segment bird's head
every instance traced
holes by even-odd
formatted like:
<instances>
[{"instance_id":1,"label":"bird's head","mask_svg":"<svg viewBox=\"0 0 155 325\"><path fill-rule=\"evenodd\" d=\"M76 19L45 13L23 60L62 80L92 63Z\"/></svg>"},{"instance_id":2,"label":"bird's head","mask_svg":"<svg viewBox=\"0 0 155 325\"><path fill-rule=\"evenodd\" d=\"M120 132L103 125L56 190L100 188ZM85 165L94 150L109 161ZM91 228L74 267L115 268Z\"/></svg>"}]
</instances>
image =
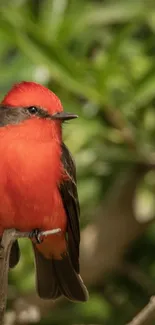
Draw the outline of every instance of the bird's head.
<instances>
[{"instance_id":1,"label":"bird's head","mask_svg":"<svg viewBox=\"0 0 155 325\"><path fill-rule=\"evenodd\" d=\"M13 126L11 125L19 126L25 131L27 130L32 138L37 134L42 134L50 133L51 136L56 137L61 137L61 125L63 121L75 118L77 117L77 115L64 112L62 105L58 97L51 91L47 88L37 83L33 82L20 82L22 83L15 84L7 94L2 101L0 105L0 126Z\"/></svg>"}]
</instances>

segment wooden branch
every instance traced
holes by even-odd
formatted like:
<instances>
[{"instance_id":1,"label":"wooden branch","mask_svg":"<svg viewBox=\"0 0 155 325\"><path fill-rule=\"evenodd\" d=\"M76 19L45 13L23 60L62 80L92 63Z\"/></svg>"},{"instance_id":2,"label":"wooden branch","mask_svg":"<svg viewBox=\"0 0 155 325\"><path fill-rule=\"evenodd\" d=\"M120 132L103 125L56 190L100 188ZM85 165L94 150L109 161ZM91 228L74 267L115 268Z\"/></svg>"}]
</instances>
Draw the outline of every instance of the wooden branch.
<instances>
[{"instance_id":1,"label":"wooden branch","mask_svg":"<svg viewBox=\"0 0 155 325\"><path fill-rule=\"evenodd\" d=\"M30 238L30 232L20 232L14 229L8 229L4 231L0 245L0 325L2 325L6 308L7 297L8 281L9 262L11 249L13 242L19 238ZM61 230L59 227L58 229L54 229L45 231L38 232L38 236L39 240L42 236L46 236L60 232Z\"/></svg>"},{"instance_id":2,"label":"wooden branch","mask_svg":"<svg viewBox=\"0 0 155 325\"><path fill-rule=\"evenodd\" d=\"M5 312L7 299L8 278L9 264L10 253L12 245L15 240L20 237L28 237L28 234L30 233L20 233L18 232L14 229L7 229L9 230L5 230L2 237L0 249L0 325L3 324L3 320Z\"/></svg>"},{"instance_id":3,"label":"wooden branch","mask_svg":"<svg viewBox=\"0 0 155 325\"><path fill-rule=\"evenodd\" d=\"M127 324L130 325L147 325L151 324L150 325L154 323L155 322L155 296L152 296L149 302L139 314L129 323ZM152 322L153 320L154 322Z\"/></svg>"}]
</instances>

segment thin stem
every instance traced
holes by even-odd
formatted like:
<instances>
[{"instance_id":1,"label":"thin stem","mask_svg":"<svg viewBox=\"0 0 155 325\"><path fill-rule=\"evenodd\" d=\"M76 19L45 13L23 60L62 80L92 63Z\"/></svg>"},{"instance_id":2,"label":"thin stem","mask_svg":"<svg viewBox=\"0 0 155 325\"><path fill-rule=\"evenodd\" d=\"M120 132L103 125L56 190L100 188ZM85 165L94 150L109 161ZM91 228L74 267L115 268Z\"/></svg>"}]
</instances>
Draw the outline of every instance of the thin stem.
<instances>
[{"instance_id":1,"label":"thin stem","mask_svg":"<svg viewBox=\"0 0 155 325\"><path fill-rule=\"evenodd\" d=\"M155 324L155 296L152 296L149 302L140 312L131 322L126 325L147 325L152 324L152 322L153 320Z\"/></svg>"}]
</instances>

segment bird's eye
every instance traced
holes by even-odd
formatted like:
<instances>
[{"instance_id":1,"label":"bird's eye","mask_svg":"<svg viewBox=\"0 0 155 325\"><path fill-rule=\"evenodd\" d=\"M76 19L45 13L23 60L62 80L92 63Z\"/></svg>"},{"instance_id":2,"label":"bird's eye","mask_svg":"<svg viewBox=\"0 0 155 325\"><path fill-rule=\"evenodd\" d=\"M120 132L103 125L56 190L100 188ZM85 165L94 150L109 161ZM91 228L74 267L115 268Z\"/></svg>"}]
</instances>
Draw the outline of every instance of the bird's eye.
<instances>
[{"instance_id":1,"label":"bird's eye","mask_svg":"<svg viewBox=\"0 0 155 325\"><path fill-rule=\"evenodd\" d=\"M34 106L30 106L32 107L28 107L27 109L30 114L35 115L37 112L38 114L38 108Z\"/></svg>"}]
</instances>

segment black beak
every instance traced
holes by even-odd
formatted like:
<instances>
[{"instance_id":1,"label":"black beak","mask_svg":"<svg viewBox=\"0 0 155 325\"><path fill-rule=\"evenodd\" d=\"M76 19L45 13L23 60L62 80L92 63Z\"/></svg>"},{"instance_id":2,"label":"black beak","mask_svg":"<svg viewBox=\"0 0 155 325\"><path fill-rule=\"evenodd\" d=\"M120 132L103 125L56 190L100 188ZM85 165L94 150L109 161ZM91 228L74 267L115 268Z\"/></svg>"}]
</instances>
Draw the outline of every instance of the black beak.
<instances>
[{"instance_id":1,"label":"black beak","mask_svg":"<svg viewBox=\"0 0 155 325\"><path fill-rule=\"evenodd\" d=\"M62 120L63 121L73 119L78 117L78 115L65 112L60 112L58 113L57 113L51 116L52 119L57 120Z\"/></svg>"}]
</instances>

